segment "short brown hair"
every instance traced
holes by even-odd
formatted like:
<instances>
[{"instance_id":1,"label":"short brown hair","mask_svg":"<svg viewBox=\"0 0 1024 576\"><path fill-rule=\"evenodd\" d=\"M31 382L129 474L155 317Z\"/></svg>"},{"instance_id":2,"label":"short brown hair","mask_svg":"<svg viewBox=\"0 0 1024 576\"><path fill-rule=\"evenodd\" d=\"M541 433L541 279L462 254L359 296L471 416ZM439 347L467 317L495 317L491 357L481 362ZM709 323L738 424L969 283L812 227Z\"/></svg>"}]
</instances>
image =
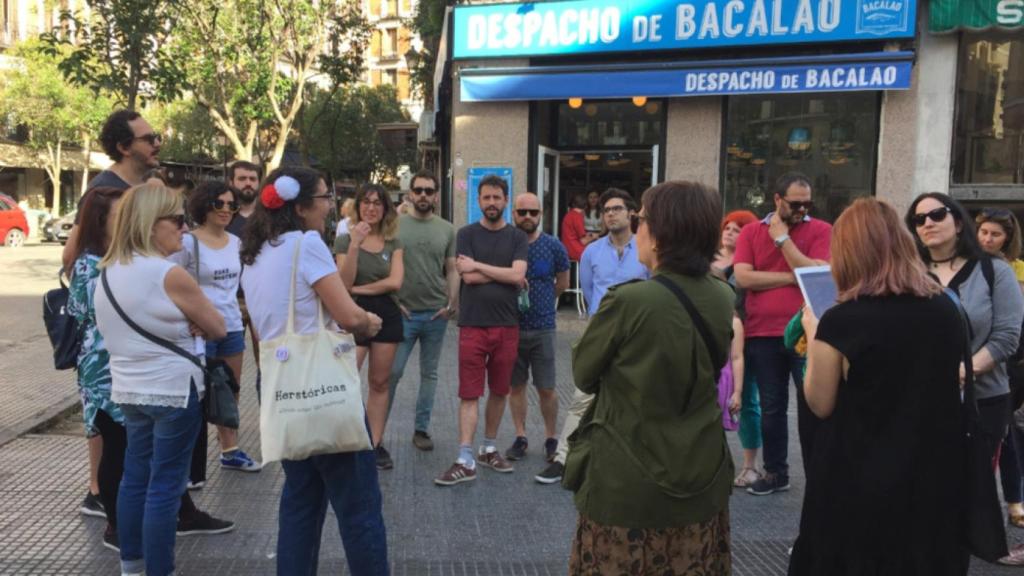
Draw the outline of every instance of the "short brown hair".
<instances>
[{"instance_id":1,"label":"short brown hair","mask_svg":"<svg viewBox=\"0 0 1024 576\"><path fill-rule=\"evenodd\" d=\"M834 223L831 240L832 272L837 285L839 302L854 300L862 296L884 296L908 294L920 297L926 297L941 293L941 286L929 276L923 261L919 258L914 238L902 224L898 213L888 204L873 198L859 198L844 211Z\"/></svg>"},{"instance_id":2,"label":"short brown hair","mask_svg":"<svg viewBox=\"0 0 1024 576\"><path fill-rule=\"evenodd\" d=\"M437 178L431 171L427 170L421 170L412 175L410 182L410 187L414 184L416 179L430 179L436 189L440 189L440 184Z\"/></svg>"},{"instance_id":3,"label":"short brown hair","mask_svg":"<svg viewBox=\"0 0 1024 576\"><path fill-rule=\"evenodd\" d=\"M507 181L495 174L491 174L482 179L478 186L478 196L482 191L483 187L487 186L499 188L506 199L509 197L509 189Z\"/></svg>"},{"instance_id":4,"label":"short brown hair","mask_svg":"<svg viewBox=\"0 0 1024 576\"><path fill-rule=\"evenodd\" d=\"M636 202L632 195L622 189L611 187L606 190L599 196L598 205L598 210L603 211L606 203L610 200L616 198L622 199L627 210L632 211L636 211Z\"/></svg>"},{"instance_id":5,"label":"short brown hair","mask_svg":"<svg viewBox=\"0 0 1024 576\"><path fill-rule=\"evenodd\" d=\"M261 169L259 165L248 161L239 160L229 165L227 178L229 183L233 181L236 173L239 170L251 171L256 173L258 180L261 176Z\"/></svg>"},{"instance_id":6,"label":"short brown hair","mask_svg":"<svg viewBox=\"0 0 1024 576\"><path fill-rule=\"evenodd\" d=\"M669 181L647 189L643 194L641 202L644 210L648 229L656 244L658 252L658 268L690 276L700 276L708 273L719 247L720 233L719 222L722 211L721 199L716 189L700 183L685 181Z\"/></svg>"}]
</instances>

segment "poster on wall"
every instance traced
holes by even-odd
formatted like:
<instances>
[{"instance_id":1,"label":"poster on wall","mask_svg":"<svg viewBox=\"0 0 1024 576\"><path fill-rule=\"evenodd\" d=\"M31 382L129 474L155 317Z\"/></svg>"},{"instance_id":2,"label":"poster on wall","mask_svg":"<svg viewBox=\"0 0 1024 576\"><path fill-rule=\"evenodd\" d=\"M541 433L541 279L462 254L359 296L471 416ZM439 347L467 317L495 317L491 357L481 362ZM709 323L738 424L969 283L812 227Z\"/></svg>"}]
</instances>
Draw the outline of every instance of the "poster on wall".
<instances>
[{"instance_id":1,"label":"poster on wall","mask_svg":"<svg viewBox=\"0 0 1024 576\"><path fill-rule=\"evenodd\" d=\"M478 201L478 191L480 182L489 175L497 175L508 183L509 196L504 213L504 217L508 223L512 222L511 214L513 182L513 169L509 167L473 167L468 170L467 178L468 182L467 198L468 212L467 223L474 223L480 221L483 216Z\"/></svg>"}]
</instances>

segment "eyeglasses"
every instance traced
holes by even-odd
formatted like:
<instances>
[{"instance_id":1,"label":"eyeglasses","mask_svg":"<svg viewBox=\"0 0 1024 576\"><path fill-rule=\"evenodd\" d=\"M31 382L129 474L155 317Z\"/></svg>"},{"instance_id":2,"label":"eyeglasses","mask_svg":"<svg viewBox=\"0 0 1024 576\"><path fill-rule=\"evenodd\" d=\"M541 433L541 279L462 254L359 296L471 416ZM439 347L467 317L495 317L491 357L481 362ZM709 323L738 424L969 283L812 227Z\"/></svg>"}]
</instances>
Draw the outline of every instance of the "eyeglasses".
<instances>
[{"instance_id":1,"label":"eyeglasses","mask_svg":"<svg viewBox=\"0 0 1024 576\"><path fill-rule=\"evenodd\" d=\"M787 203L790 208L795 211L808 211L814 206L813 201L792 201L780 196L780 199Z\"/></svg>"},{"instance_id":2,"label":"eyeglasses","mask_svg":"<svg viewBox=\"0 0 1024 576\"><path fill-rule=\"evenodd\" d=\"M420 195L432 195L436 193L436 188L430 187L413 187L410 192Z\"/></svg>"},{"instance_id":3,"label":"eyeglasses","mask_svg":"<svg viewBox=\"0 0 1024 576\"><path fill-rule=\"evenodd\" d=\"M164 216L158 218L158 220L166 220L176 224L177 229L180 229L185 226L186 222L186 218L185 214L176 214L172 215Z\"/></svg>"},{"instance_id":4,"label":"eyeglasses","mask_svg":"<svg viewBox=\"0 0 1024 576\"><path fill-rule=\"evenodd\" d=\"M158 134L154 133L151 133L140 136L136 136L131 141L140 140L146 141L149 145L154 146L159 145L162 141L162 137Z\"/></svg>"},{"instance_id":5,"label":"eyeglasses","mask_svg":"<svg viewBox=\"0 0 1024 576\"><path fill-rule=\"evenodd\" d=\"M529 216L532 217L536 217L540 214L541 210L537 209L517 209L516 214L521 217L525 217Z\"/></svg>"},{"instance_id":6,"label":"eyeglasses","mask_svg":"<svg viewBox=\"0 0 1024 576\"><path fill-rule=\"evenodd\" d=\"M640 224L647 221L647 216L637 214L633 214L630 219L631 229L633 233L637 232Z\"/></svg>"},{"instance_id":7,"label":"eyeglasses","mask_svg":"<svg viewBox=\"0 0 1024 576\"><path fill-rule=\"evenodd\" d=\"M210 206L215 210L224 210L226 207L229 212L233 213L238 211L240 207L237 201L226 201L219 199L215 199L210 202Z\"/></svg>"},{"instance_id":8,"label":"eyeglasses","mask_svg":"<svg viewBox=\"0 0 1024 576\"><path fill-rule=\"evenodd\" d=\"M622 205L613 205L611 206L607 206L602 209L602 214L609 214L621 212L625 211L626 207Z\"/></svg>"},{"instance_id":9,"label":"eyeglasses","mask_svg":"<svg viewBox=\"0 0 1024 576\"><path fill-rule=\"evenodd\" d=\"M919 213L912 216L911 220L915 227L923 227L926 223L926 219L930 219L932 222L937 223L944 221L951 210L949 207L944 206L924 213Z\"/></svg>"}]
</instances>

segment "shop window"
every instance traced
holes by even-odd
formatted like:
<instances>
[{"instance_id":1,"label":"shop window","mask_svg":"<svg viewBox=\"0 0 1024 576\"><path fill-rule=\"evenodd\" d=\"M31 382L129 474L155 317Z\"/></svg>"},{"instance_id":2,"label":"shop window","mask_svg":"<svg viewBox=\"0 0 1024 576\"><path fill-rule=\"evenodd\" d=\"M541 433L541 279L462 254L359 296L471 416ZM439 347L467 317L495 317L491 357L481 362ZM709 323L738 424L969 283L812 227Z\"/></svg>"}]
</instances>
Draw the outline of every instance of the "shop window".
<instances>
[{"instance_id":1,"label":"shop window","mask_svg":"<svg viewBox=\"0 0 1024 576\"><path fill-rule=\"evenodd\" d=\"M880 103L880 95L874 91L828 94L744 96L729 98L725 131L725 157L724 200L726 210L747 209L763 216L774 209L771 193L773 182L785 172L798 171L807 175L813 183L814 216L831 222L856 198L874 194Z\"/></svg>"},{"instance_id":2,"label":"shop window","mask_svg":"<svg viewBox=\"0 0 1024 576\"><path fill-rule=\"evenodd\" d=\"M557 148L613 147L634 146L653 146L662 142L664 110L664 102L660 100L641 101L644 105L638 106L631 101L583 101L576 103L560 102L558 110L558 135Z\"/></svg>"},{"instance_id":3,"label":"shop window","mask_svg":"<svg viewBox=\"0 0 1024 576\"><path fill-rule=\"evenodd\" d=\"M953 184L965 184L1024 185L1024 39L1019 35L993 33L969 34L962 39L957 90L957 107L953 154Z\"/></svg>"}]
</instances>

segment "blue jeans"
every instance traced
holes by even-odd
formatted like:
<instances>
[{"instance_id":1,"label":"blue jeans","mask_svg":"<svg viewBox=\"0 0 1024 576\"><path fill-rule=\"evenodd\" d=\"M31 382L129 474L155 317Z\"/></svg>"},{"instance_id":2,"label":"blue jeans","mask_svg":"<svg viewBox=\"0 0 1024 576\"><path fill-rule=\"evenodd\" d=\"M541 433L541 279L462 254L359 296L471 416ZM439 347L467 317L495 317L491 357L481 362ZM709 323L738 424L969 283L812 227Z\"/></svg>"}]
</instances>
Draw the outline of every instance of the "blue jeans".
<instances>
[{"instance_id":1,"label":"blue jeans","mask_svg":"<svg viewBox=\"0 0 1024 576\"><path fill-rule=\"evenodd\" d=\"M420 383L417 400L415 419L415 430L427 432L434 402L437 383L437 370L448 322L441 318L430 320L438 310L412 311L409 318L404 319L404 341L399 343L394 359L389 382L390 388L388 411L389 415L395 396L397 386L403 375L407 363L418 338L420 342Z\"/></svg>"},{"instance_id":2,"label":"blue jeans","mask_svg":"<svg viewBox=\"0 0 1024 576\"><path fill-rule=\"evenodd\" d=\"M785 348L782 337L751 337L745 341L746 368L756 380L761 402L763 449L763 455L766 472L788 477L788 424L789 382L791 376L797 387L798 429L801 445L801 452L806 463L810 456L810 446L813 439L813 428L816 420L806 403L802 390L806 359Z\"/></svg>"},{"instance_id":3,"label":"blue jeans","mask_svg":"<svg viewBox=\"0 0 1024 576\"><path fill-rule=\"evenodd\" d=\"M148 576L166 576L174 571L174 551L178 510L185 489L191 456L201 418L196 390L193 385L186 408L178 408L144 405L121 405L125 420L127 439L123 474L118 493L117 522L123 572L140 573L144 569Z\"/></svg>"},{"instance_id":4,"label":"blue jeans","mask_svg":"<svg viewBox=\"0 0 1024 576\"><path fill-rule=\"evenodd\" d=\"M386 537L374 451L319 455L299 461L285 460L281 462L285 475L279 510L279 521L277 574L281 576L303 576L317 574L321 538L328 500L335 512L350 573L359 576L387 575L389 571Z\"/></svg>"}]
</instances>

